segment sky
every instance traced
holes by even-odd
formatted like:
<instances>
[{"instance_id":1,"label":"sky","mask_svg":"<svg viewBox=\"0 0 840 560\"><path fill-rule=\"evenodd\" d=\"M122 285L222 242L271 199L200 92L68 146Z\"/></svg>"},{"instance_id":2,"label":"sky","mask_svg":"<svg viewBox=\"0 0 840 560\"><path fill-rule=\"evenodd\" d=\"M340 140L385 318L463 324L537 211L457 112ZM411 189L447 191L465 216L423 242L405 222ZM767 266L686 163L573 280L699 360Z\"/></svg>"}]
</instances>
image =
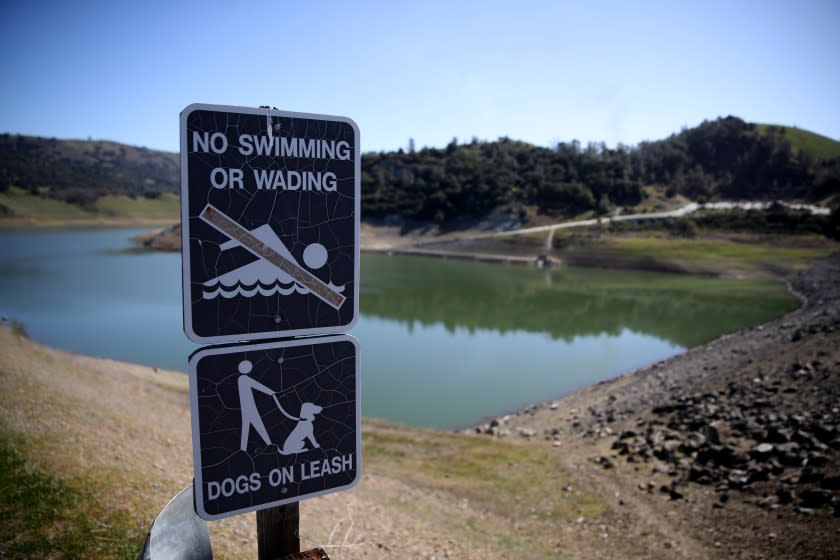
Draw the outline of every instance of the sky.
<instances>
[{"instance_id":1,"label":"sky","mask_svg":"<svg viewBox=\"0 0 840 560\"><path fill-rule=\"evenodd\" d=\"M351 117L360 126L363 151L406 149L411 137L417 147L441 147L452 141L493 140L503 136L549 147L559 141L605 142L610 146L658 139L711 118L734 115L749 121L797 126L840 140L840 1L744 1L487 1L425 0L421 2L239 1L159 2L1 0L0 11L0 132L67 138L105 139L156 149L179 151L179 111L194 102L253 107L267 104L284 110Z\"/></svg>"}]
</instances>

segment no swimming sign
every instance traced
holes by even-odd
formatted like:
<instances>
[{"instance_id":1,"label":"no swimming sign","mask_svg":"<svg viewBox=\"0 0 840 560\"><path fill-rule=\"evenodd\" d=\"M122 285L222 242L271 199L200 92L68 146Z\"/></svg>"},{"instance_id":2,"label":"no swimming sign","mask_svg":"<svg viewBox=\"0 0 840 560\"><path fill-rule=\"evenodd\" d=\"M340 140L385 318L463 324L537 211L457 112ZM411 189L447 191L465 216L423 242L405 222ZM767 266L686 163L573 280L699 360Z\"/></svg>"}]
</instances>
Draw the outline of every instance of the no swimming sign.
<instances>
[{"instance_id":1,"label":"no swimming sign","mask_svg":"<svg viewBox=\"0 0 840 560\"><path fill-rule=\"evenodd\" d=\"M357 482L360 472L359 354L356 339L346 335L279 342L206 348L198 351L190 358L190 391L195 477L194 489L196 511L202 518L210 520L276 506L348 488Z\"/></svg>"},{"instance_id":2,"label":"no swimming sign","mask_svg":"<svg viewBox=\"0 0 840 560\"><path fill-rule=\"evenodd\" d=\"M360 192L359 128L348 118L260 109L198 104L188 106L181 114L181 163L184 326L187 336L197 342L225 342L341 332L350 328L358 316Z\"/></svg>"}]
</instances>

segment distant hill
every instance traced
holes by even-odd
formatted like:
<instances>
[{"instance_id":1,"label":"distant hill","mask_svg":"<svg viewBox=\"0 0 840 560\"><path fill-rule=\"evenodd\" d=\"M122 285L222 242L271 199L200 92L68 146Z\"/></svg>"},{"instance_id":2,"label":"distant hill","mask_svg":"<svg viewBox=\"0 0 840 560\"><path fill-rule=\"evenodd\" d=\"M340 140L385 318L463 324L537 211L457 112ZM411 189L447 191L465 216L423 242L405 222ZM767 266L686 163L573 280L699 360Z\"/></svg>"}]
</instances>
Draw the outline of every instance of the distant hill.
<instances>
[{"instance_id":1,"label":"distant hill","mask_svg":"<svg viewBox=\"0 0 840 560\"><path fill-rule=\"evenodd\" d=\"M794 127L788 127L777 125L757 124L757 129L763 133L772 134L779 134L787 140L795 150L801 151L807 153L816 159L830 159L840 157L840 141L809 131Z\"/></svg>"},{"instance_id":2,"label":"distant hill","mask_svg":"<svg viewBox=\"0 0 840 560\"><path fill-rule=\"evenodd\" d=\"M638 146L611 149L602 144L559 143L551 150L504 138L494 142L451 143L444 149L428 148L414 152L387 152L367 154L362 162L363 210L368 216L398 216L414 220L446 222L466 217L478 218L494 211L522 217L536 207L540 213L572 215L587 212L603 214L615 206L631 207L640 203L649 187L660 190L668 196L681 195L690 199L791 200L825 201L837 197L840 192L840 158L816 159L803 149L795 148L785 134L765 130L732 116L704 122L658 141L642 143Z\"/></svg>"},{"instance_id":3,"label":"distant hill","mask_svg":"<svg viewBox=\"0 0 840 560\"><path fill-rule=\"evenodd\" d=\"M840 199L840 142L796 128L751 124L732 116L702 123L657 141L609 149L601 142L582 146L575 141L547 148L505 138L492 141L453 142L444 148L367 153L362 156L362 210L364 218L456 224L491 217L509 226L532 218L537 213L553 215L605 214L617 206L634 208L652 192L669 197L679 195L692 199L795 199L823 202ZM177 194L179 190L179 154L134 147L107 141L61 140L3 133L0 137L0 219L11 216L58 220L63 216L114 217L177 216Z\"/></svg>"},{"instance_id":4,"label":"distant hill","mask_svg":"<svg viewBox=\"0 0 840 560\"><path fill-rule=\"evenodd\" d=\"M757 199L798 199L820 201L836 196L840 189L840 158L816 159L808 150L795 147L782 127L760 126L730 116L712 121L706 121L695 127L686 129L663 140L640 144L636 150L638 166L635 171L644 182L666 186L667 190L685 195L690 198Z\"/></svg>"},{"instance_id":5,"label":"distant hill","mask_svg":"<svg viewBox=\"0 0 840 560\"><path fill-rule=\"evenodd\" d=\"M176 193L179 188L179 154L153 150L107 141L63 140L3 133L0 137L0 191L15 186L35 194L80 205L90 204L97 198L106 194L117 195L138 195L153 198L165 192Z\"/></svg>"}]
</instances>

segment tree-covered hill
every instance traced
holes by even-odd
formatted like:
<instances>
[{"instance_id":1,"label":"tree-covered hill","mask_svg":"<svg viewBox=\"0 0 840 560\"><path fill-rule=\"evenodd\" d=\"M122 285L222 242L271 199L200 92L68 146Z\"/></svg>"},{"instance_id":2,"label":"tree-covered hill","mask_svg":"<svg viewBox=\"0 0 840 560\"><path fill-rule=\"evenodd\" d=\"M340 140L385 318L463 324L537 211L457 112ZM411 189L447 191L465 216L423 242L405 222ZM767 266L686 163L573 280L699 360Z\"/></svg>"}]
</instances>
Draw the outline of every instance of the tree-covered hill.
<instances>
[{"instance_id":1,"label":"tree-covered hill","mask_svg":"<svg viewBox=\"0 0 840 560\"><path fill-rule=\"evenodd\" d=\"M641 202L644 185L654 185L670 195L682 194L692 199L792 199L821 200L840 192L840 158L815 158L809 150L810 144L791 145L790 136L782 127L759 127L732 116L706 122L656 142L643 142L639 146L610 149L601 144L560 143L550 150L503 138L494 142L452 143L444 149L429 148L414 152L370 153L363 160L363 210L370 216L398 215L410 219L444 221L463 216L479 217L501 207L510 213L520 213L525 206L534 206L547 213L573 214L589 210L605 213L612 205L631 206Z\"/></svg>"},{"instance_id":2,"label":"tree-covered hill","mask_svg":"<svg viewBox=\"0 0 840 560\"><path fill-rule=\"evenodd\" d=\"M547 212L574 214L598 207L606 210L610 203L633 205L642 200L642 184L629 173L631 152L626 150L608 150L591 147L582 150L578 144L562 144L553 150L503 138L493 142L474 142L460 146L454 141L444 149L427 148L413 153L395 152L366 154L362 161L363 211L370 216L396 214L409 219L443 221L463 217L480 217L500 207L513 212L521 212L525 205L535 205Z\"/></svg>"},{"instance_id":3,"label":"tree-covered hill","mask_svg":"<svg viewBox=\"0 0 840 560\"><path fill-rule=\"evenodd\" d=\"M797 129L747 123L735 117L725 117L685 129L662 140L611 149L602 143L583 146L575 140L547 148L505 138L459 144L454 140L445 148L365 153L362 158L362 209L364 218L398 217L404 220L447 222L465 218L481 218L493 212L522 217L533 211L559 216L592 211L603 214L616 206L636 206L652 187L669 196L682 195L692 199L796 199L813 201L840 200L840 157L834 151L839 142ZM0 193L14 186L46 199L56 199L91 208L96 200L108 194L155 197L160 193L178 193L178 155L102 141L70 141L6 134L0 135Z\"/></svg>"},{"instance_id":4,"label":"tree-covered hill","mask_svg":"<svg viewBox=\"0 0 840 560\"><path fill-rule=\"evenodd\" d=\"M837 193L840 189L840 157L829 159L816 157L806 144L792 145L784 127L759 127L732 116L711 121L705 121L697 127L684 130L661 141L641 143L635 151L635 176L646 183L666 186L670 192L677 192L691 198L710 197L737 199L793 199L820 200Z\"/></svg>"}]
</instances>

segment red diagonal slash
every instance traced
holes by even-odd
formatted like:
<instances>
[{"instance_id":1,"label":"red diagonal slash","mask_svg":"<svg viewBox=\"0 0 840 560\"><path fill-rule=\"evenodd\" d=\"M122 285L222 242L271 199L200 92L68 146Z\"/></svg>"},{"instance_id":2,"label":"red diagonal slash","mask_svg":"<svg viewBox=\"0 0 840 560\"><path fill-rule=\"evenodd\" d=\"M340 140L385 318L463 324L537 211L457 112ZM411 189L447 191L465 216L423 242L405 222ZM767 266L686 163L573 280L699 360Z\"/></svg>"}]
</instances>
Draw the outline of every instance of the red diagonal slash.
<instances>
[{"instance_id":1,"label":"red diagonal slash","mask_svg":"<svg viewBox=\"0 0 840 560\"><path fill-rule=\"evenodd\" d=\"M315 276L295 263L286 258L260 240L249 231L234 220L213 206L208 204L198 216L204 221L232 239L236 240L248 251L273 265L307 288L315 295L335 309L339 309L346 299L344 296L332 289L325 283Z\"/></svg>"}]
</instances>

